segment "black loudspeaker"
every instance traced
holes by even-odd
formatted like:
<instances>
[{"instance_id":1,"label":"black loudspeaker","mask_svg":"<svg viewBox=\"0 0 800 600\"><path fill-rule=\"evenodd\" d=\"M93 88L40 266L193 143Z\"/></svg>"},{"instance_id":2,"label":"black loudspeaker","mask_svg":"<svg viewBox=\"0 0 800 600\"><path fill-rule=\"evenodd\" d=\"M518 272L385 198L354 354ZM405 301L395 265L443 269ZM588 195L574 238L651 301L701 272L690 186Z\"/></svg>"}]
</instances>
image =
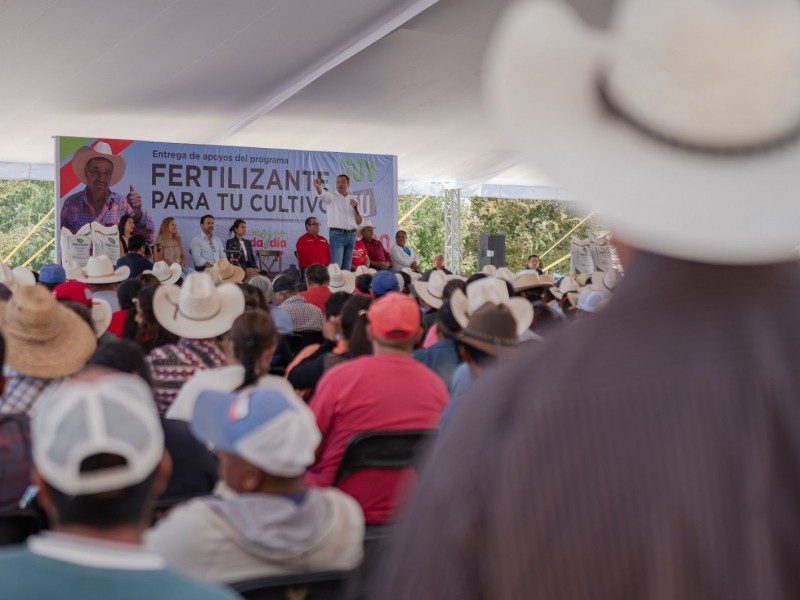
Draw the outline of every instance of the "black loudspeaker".
<instances>
[{"instance_id":1,"label":"black loudspeaker","mask_svg":"<svg viewBox=\"0 0 800 600\"><path fill-rule=\"evenodd\" d=\"M505 266L505 235L499 234L479 234L478 262L478 269L480 270L485 266L491 264L498 268Z\"/></svg>"}]
</instances>

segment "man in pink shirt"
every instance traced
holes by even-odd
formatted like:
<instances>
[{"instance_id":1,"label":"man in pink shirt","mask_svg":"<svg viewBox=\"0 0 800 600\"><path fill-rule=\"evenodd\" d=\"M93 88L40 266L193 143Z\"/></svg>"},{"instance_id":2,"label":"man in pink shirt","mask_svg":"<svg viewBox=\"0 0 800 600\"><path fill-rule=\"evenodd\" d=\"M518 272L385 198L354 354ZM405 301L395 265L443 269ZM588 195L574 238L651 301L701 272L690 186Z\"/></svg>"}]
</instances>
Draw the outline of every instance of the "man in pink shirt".
<instances>
[{"instance_id":1,"label":"man in pink shirt","mask_svg":"<svg viewBox=\"0 0 800 600\"><path fill-rule=\"evenodd\" d=\"M372 342L374 354L350 360L325 373L318 385L310 403L322 435L316 462L306 473L306 482L323 488L332 484L346 444L351 437L361 432L375 430L438 429L438 420L448 400L447 391L442 381L434 372L412 358L413 347L422 335L419 307L410 296L390 292L373 303L368 310L368 334ZM341 479L339 487L358 501L364 511L367 524L379 524L392 520L398 504L398 492L408 470L379 471L366 469Z\"/></svg>"}]
</instances>

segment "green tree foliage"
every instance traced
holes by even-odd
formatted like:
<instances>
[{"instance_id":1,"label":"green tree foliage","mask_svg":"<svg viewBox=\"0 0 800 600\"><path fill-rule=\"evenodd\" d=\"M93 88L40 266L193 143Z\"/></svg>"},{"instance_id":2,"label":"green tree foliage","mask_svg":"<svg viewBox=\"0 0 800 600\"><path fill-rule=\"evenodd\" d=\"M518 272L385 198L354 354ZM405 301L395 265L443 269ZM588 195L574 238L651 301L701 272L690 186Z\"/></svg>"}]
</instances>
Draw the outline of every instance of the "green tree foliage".
<instances>
[{"instance_id":1,"label":"green tree foliage","mask_svg":"<svg viewBox=\"0 0 800 600\"><path fill-rule=\"evenodd\" d=\"M4 259L23 239L54 207L54 182L26 180L0 180L0 259ZM51 214L39 228L7 262L11 266L21 265L48 243L54 241L55 215ZM55 249L52 243L27 266L35 270L45 263L54 262Z\"/></svg>"},{"instance_id":2,"label":"green tree foliage","mask_svg":"<svg viewBox=\"0 0 800 600\"><path fill-rule=\"evenodd\" d=\"M465 202L462 208L462 267L464 272L475 272L478 262L478 242L480 234L505 234L505 251L506 265L513 271L525 268L528 255L533 254L541 255L579 223L586 215L572 215L569 211L573 205L569 203L538 200L512 200L475 197ZM574 235L582 239L597 233L599 227L589 220L579 227L569 236L561 242L542 259L542 267L547 266L570 252L570 238ZM569 263L567 259L555 267L553 271L563 273L569 271Z\"/></svg>"},{"instance_id":3,"label":"green tree foliage","mask_svg":"<svg viewBox=\"0 0 800 600\"><path fill-rule=\"evenodd\" d=\"M430 196L426 198L412 214L400 224L399 228L404 230L408 233L407 245L414 249L420 259L420 270L426 270L432 268L432 259L434 254L444 254L444 228L443 197ZM398 219L400 219L424 199L418 196L401 196L398 200ZM393 242L395 232L390 233Z\"/></svg>"}]
</instances>

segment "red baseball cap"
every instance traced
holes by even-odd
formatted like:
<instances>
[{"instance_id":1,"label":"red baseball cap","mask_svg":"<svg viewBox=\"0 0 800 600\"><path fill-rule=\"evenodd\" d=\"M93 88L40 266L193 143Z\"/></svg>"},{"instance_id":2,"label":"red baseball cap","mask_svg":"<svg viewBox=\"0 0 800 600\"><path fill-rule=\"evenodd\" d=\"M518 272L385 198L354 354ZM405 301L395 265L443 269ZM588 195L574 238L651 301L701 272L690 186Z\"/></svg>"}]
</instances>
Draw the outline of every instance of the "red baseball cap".
<instances>
[{"instance_id":1,"label":"red baseball cap","mask_svg":"<svg viewBox=\"0 0 800 600\"><path fill-rule=\"evenodd\" d=\"M414 336L420 328L421 323L420 310L415 300L409 296L395 292L389 292L372 303L367 312L367 317L374 335L379 338L389 340L401 340L408 339Z\"/></svg>"},{"instance_id":2,"label":"red baseball cap","mask_svg":"<svg viewBox=\"0 0 800 600\"><path fill-rule=\"evenodd\" d=\"M56 286L53 290L52 294L57 300L62 299L70 300L84 305L88 307L92 307L92 293L90 288L87 284L74 280L70 280Z\"/></svg>"}]
</instances>

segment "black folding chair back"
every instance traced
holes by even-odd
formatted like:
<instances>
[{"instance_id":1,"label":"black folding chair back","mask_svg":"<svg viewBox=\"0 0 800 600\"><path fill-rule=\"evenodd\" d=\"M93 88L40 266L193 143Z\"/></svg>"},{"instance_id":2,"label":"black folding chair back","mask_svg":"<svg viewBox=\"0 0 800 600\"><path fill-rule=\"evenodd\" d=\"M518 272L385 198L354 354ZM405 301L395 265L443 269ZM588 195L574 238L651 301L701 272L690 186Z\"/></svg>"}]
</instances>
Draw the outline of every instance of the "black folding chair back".
<instances>
[{"instance_id":1,"label":"black folding chair back","mask_svg":"<svg viewBox=\"0 0 800 600\"><path fill-rule=\"evenodd\" d=\"M45 528L45 524L39 514L35 510L27 509L11 509L0 512L0 545L10 545L23 543L30 536L36 534Z\"/></svg>"},{"instance_id":2,"label":"black folding chair back","mask_svg":"<svg viewBox=\"0 0 800 600\"><path fill-rule=\"evenodd\" d=\"M350 597L350 588L353 576L353 571L325 571L321 572L261 578L230 584L231 588L237 592L246 600L343 600Z\"/></svg>"},{"instance_id":3,"label":"black folding chair back","mask_svg":"<svg viewBox=\"0 0 800 600\"><path fill-rule=\"evenodd\" d=\"M434 439L438 430L423 429L422 430L368 431L357 434L350 438L347 444L332 485L336 485L345 477L357 471L368 468L391 469L414 467L416 456L420 447L425 441Z\"/></svg>"}]
</instances>

